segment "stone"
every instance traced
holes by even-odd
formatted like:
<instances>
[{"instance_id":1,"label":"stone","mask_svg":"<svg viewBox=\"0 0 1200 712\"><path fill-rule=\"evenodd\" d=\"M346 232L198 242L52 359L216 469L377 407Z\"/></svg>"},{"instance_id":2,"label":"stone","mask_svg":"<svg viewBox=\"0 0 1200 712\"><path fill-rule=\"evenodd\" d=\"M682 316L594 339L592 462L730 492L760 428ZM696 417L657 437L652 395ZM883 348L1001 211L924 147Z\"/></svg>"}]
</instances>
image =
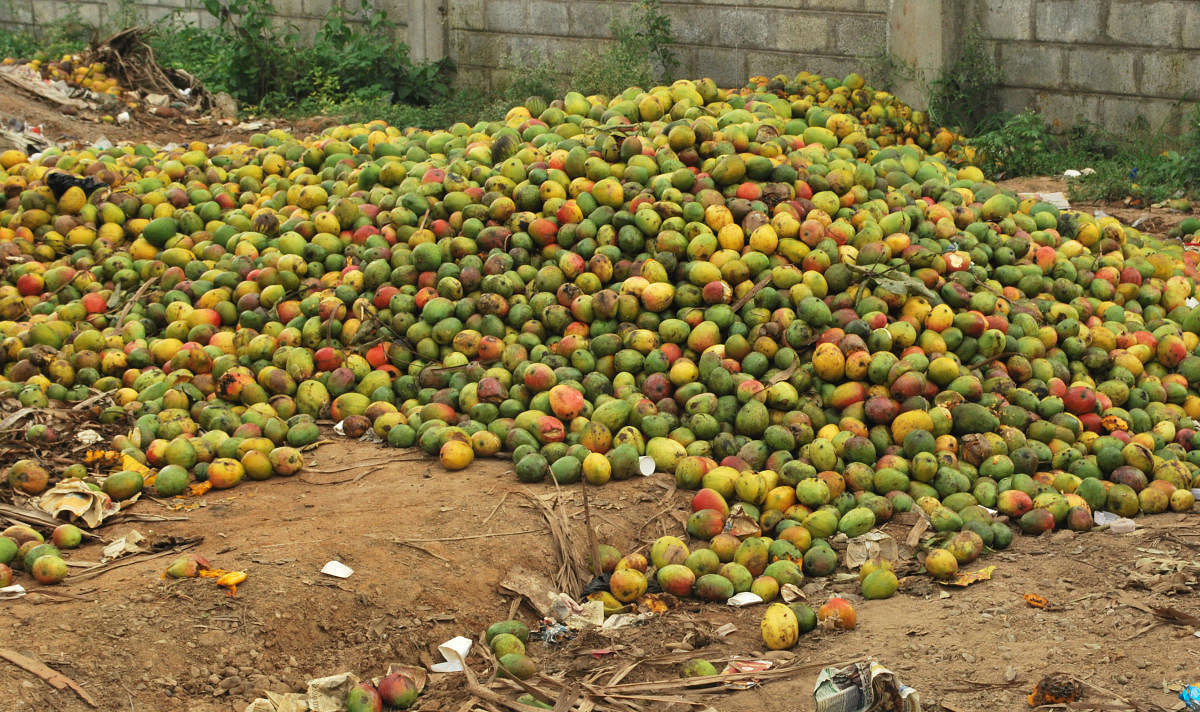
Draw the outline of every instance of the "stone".
<instances>
[{"instance_id":1,"label":"stone","mask_svg":"<svg viewBox=\"0 0 1200 712\"><path fill-rule=\"evenodd\" d=\"M229 94L225 92L220 92L213 96L213 112L221 117L230 118L235 118L238 110L238 105L236 100Z\"/></svg>"}]
</instances>

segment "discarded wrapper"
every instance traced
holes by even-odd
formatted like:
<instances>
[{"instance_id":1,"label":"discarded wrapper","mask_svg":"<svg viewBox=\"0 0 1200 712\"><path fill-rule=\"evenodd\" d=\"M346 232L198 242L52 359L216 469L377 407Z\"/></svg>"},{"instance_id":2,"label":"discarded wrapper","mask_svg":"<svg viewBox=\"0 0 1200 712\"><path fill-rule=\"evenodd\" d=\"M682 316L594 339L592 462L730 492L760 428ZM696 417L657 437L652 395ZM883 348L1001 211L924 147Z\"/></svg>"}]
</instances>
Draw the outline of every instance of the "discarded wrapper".
<instances>
[{"instance_id":1,"label":"discarded wrapper","mask_svg":"<svg viewBox=\"0 0 1200 712\"><path fill-rule=\"evenodd\" d=\"M26 595L26 591L21 584L15 584L0 588L0 600L10 600L20 598Z\"/></svg>"},{"instance_id":2,"label":"discarded wrapper","mask_svg":"<svg viewBox=\"0 0 1200 712\"><path fill-rule=\"evenodd\" d=\"M106 519L119 512L123 506L127 506L138 499L140 493L122 502L116 502L106 493L90 489L81 479L69 479L59 483L30 502L36 507L56 517L65 511L80 520L89 528L96 528Z\"/></svg>"},{"instance_id":3,"label":"discarded wrapper","mask_svg":"<svg viewBox=\"0 0 1200 712\"><path fill-rule=\"evenodd\" d=\"M721 672L722 675L751 673L761 672L771 669L773 665L772 661L760 660L733 660L728 663ZM762 684L760 679L744 679L738 681L725 683L725 688L735 690L749 690Z\"/></svg>"},{"instance_id":4,"label":"discarded wrapper","mask_svg":"<svg viewBox=\"0 0 1200 712\"><path fill-rule=\"evenodd\" d=\"M306 712L310 709L306 695L299 693L278 693L267 691L264 698L257 698L243 712Z\"/></svg>"},{"instance_id":5,"label":"discarded wrapper","mask_svg":"<svg viewBox=\"0 0 1200 712\"><path fill-rule=\"evenodd\" d=\"M335 560L331 560L322 567L321 573L344 579L348 578L354 573L353 569L340 562Z\"/></svg>"},{"instance_id":6,"label":"discarded wrapper","mask_svg":"<svg viewBox=\"0 0 1200 712\"><path fill-rule=\"evenodd\" d=\"M898 558L898 544L889 534L876 530L848 540L844 558L846 567L852 571L859 568L869 560L876 558L892 561Z\"/></svg>"},{"instance_id":7,"label":"discarded wrapper","mask_svg":"<svg viewBox=\"0 0 1200 712\"><path fill-rule=\"evenodd\" d=\"M638 461L639 471L642 476L649 476L653 474L655 470L655 463L652 457L646 456L640 456Z\"/></svg>"},{"instance_id":8,"label":"discarded wrapper","mask_svg":"<svg viewBox=\"0 0 1200 712\"><path fill-rule=\"evenodd\" d=\"M747 591L736 594L727 600L727 605L738 607L742 607L765 602L763 598L757 594Z\"/></svg>"},{"instance_id":9,"label":"discarded wrapper","mask_svg":"<svg viewBox=\"0 0 1200 712\"><path fill-rule=\"evenodd\" d=\"M784 585L780 590L780 596L785 603L791 603L798 600L806 600L806 596L802 590L794 584L789 583Z\"/></svg>"},{"instance_id":10,"label":"discarded wrapper","mask_svg":"<svg viewBox=\"0 0 1200 712\"><path fill-rule=\"evenodd\" d=\"M817 712L881 712L885 710L899 712L920 712L921 708L919 694L912 688L906 686L897 679L894 673L876 662L864 662L850 665L844 668L830 667L824 668L818 676L813 695Z\"/></svg>"},{"instance_id":11,"label":"discarded wrapper","mask_svg":"<svg viewBox=\"0 0 1200 712\"><path fill-rule=\"evenodd\" d=\"M458 636L439 645L438 650L446 662L432 664L429 668L434 672L440 673L461 672L464 668L465 660L473 644L471 639L462 636Z\"/></svg>"},{"instance_id":12,"label":"discarded wrapper","mask_svg":"<svg viewBox=\"0 0 1200 712\"><path fill-rule=\"evenodd\" d=\"M139 545L145 541L145 537L136 530L130 530L127 534L118 538L105 546L102 552L101 563L106 563L127 554L145 552L147 549Z\"/></svg>"},{"instance_id":13,"label":"discarded wrapper","mask_svg":"<svg viewBox=\"0 0 1200 712\"><path fill-rule=\"evenodd\" d=\"M307 702L309 710L313 712L342 712L345 708L345 701L348 694L359 682L359 678L352 673L342 673L336 675L309 681L307 689Z\"/></svg>"},{"instance_id":14,"label":"discarded wrapper","mask_svg":"<svg viewBox=\"0 0 1200 712\"><path fill-rule=\"evenodd\" d=\"M1098 526L1108 526L1108 532L1119 534L1131 532L1135 530L1137 526L1133 519L1126 518L1107 511L1099 511L1094 513L1093 517L1094 523Z\"/></svg>"},{"instance_id":15,"label":"discarded wrapper","mask_svg":"<svg viewBox=\"0 0 1200 712\"><path fill-rule=\"evenodd\" d=\"M1189 712L1200 712L1200 686L1192 684L1187 686L1180 692L1179 697L1183 701L1186 708Z\"/></svg>"},{"instance_id":16,"label":"discarded wrapper","mask_svg":"<svg viewBox=\"0 0 1200 712\"><path fill-rule=\"evenodd\" d=\"M604 619L604 611L603 602L598 600L590 600L583 604L579 604L567 594L552 592L547 595L551 601L550 616L553 620L561 622L568 628L575 630L582 630L602 626Z\"/></svg>"},{"instance_id":17,"label":"discarded wrapper","mask_svg":"<svg viewBox=\"0 0 1200 712\"><path fill-rule=\"evenodd\" d=\"M1070 209L1070 204L1065 194L1059 190L1055 192L1025 193L1018 193L1018 197L1022 199L1031 198L1047 203L1061 210L1066 210Z\"/></svg>"},{"instance_id":18,"label":"discarded wrapper","mask_svg":"<svg viewBox=\"0 0 1200 712\"><path fill-rule=\"evenodd\" d=\"M654 615L653 613L619 613L607 617L601 627L604 630L611 630L639 624L651 619Z\"/></svg>"}]
</instances>

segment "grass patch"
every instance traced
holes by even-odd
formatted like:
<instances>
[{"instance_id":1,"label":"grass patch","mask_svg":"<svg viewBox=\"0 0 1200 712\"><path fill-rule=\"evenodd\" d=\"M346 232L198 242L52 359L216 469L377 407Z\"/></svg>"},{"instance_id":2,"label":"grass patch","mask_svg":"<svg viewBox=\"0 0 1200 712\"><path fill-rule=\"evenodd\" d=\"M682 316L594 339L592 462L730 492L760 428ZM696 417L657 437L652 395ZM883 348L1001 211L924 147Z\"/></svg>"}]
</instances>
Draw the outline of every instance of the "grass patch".
<instances>
[{"instance_id":1,"label":"grass patch","mask_svg":"<svg viewBox=\"0 0 1200 712\"><path fill-rule=\"evenodd\" d=\"M1093 172L1070 181L1070 199L1078 201L1114 201L1133 196L1151 204L1177 198L1200 199L1200 107L1194 106L1183 135L1175 137L1141 119L1122 133L1113 132L1090 122L1081 122L1062 132L1055 133L1042 116L1032 111L1003 117L996 128L984 132L969 141L977 152L977 161L989 176L1010 178L1035 175L1058 175L1069 169L1091 168Z\"/></svg>"}]
</instances>

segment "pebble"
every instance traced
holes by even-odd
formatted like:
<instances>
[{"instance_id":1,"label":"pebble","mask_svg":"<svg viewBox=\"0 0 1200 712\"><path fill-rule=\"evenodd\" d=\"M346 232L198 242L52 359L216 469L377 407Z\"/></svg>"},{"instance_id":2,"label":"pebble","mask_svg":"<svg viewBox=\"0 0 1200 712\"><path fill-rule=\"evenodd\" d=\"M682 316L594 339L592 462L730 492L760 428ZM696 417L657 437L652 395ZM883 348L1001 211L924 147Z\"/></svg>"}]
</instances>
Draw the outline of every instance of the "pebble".
<instances>
[{"instance_id":1,"label":"pebble","mask_svg":"<svg viewBox=\"0 0 1200 712\"><path fill-rule=\"evenodd\" d=\"M219 682L219 687L227 690L243 684L241 678L234 676L229 676Z\"/></svg>"}]
</instances>

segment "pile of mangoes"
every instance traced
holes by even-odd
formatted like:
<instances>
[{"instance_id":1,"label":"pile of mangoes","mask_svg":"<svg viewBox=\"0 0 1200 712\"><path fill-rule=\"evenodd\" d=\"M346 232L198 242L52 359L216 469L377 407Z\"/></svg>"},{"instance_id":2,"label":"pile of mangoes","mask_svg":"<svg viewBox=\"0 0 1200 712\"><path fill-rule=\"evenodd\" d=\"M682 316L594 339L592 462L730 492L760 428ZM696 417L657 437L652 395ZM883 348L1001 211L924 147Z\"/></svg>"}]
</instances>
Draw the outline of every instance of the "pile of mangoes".
<instances>
[{"instance_id":1,"label":"pile of mangoes","mask_svg":"<svg viewBox=\"0 0 1200 712\"><path fill-rule=\"evenodd\" d=\"M1032 535L1056 527L1088 528L1097 509L1124 515L1191 510L1200 461L1200 309L1195 302L1197 254L1119 223L1005 193L965 159L960 139L855 75L840 80L803 73L724 91L707 79L601 96L532 97L500 119L430 131L373 123L336 127L306 140L276 130L231 147L123 145L108 149L0 154L5 203L0 211L0 395L32 408L112 393L98 419L131 426L114 447L156 470L159 494L181 494L194 480L221 487L298 471L326 416L354 438L372 432L391 446L415 446L457 470L484 456L508 456L522 481L599 484L637 474L645 458L706 499L688 525L693 538L715 541L731 521L729 503L794 564L823 568L821 542L838 530L853 536L918 505L941 533L971 532L958 545L963 558L1006 543L1012 532L987 510L997 510ZM143 474L124 470L104 489L118 499L142 489ZM108 189L53 188L60 172L95 178Z\"/></svg>"}]
</instances>

